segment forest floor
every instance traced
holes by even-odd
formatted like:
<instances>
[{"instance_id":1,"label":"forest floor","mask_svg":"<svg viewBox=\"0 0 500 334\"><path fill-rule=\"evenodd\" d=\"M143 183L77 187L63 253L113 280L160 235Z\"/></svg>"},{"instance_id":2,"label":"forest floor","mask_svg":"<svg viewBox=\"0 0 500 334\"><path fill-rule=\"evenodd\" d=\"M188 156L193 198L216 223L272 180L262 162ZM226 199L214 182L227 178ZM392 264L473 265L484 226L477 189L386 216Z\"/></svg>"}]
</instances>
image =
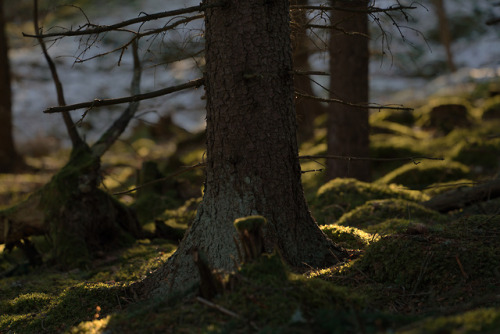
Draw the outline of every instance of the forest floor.
<instances>
[{"instance_id":1,"label":"forest floor","mask_svg":"<svg viewBox=\"0 0 500 334\"><path fill-rule=\"evenodd\" d=\"M324 182L322 159L302 162L304 190L312 212L321 228L332 240L352 252L352 258L334 267L300 272L286 266L277 254L268 255L245 265L235 274L236 284L210 301L194 296L169 300L140 300L129 287L159 267L174 252L183 233L194 216L201 195L203 169L195 168L170 178L166 176L202 161L204 152L204 134L191 134L175 126L167 119L155 127L141 126L135 128L131 137L116 144L102 161L103 189L113 194L137 187L138 180L165 178L162 182L115 196L135 209L144 229L152 234L160 227L171 229L160 237L138 240L132 246L97 255L91 265L66 272L50 264L50 239L46 236L31 237L32 242L45 260L43 265L32 267L19 248L8 250L0 244L0 333L395 333L498 333L500 325L500 202L493 193L485 194L473 204L439 212L428 207L427 201L447 191L463 191L498 178L500 166L500 96L492 96L491 85L479 85L471 94L430 100L411 111L380 111L371 116L371 157L376 158L401 158L396 161L372 161L373 183L363 183L350 178ZM32 173L0 176L0 205L5 208L23 199L46 182L67 160L69 152L62 150L25 158L34 169ZM315 138L301 144L300 155L320 155L326 153L324 119L319 118ZM429 160L438 156L445 160Z\"/></svg>"}]
</instances>

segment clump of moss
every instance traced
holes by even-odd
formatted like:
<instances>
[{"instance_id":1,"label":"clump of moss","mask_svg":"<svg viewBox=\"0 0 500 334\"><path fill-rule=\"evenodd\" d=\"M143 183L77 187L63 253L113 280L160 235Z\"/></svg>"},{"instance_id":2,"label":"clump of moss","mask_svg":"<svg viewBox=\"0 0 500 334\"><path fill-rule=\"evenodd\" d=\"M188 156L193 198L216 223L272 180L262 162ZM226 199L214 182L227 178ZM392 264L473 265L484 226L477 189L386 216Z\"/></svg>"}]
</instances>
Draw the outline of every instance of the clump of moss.
<instances>
[{"instance_id":1,"label":"clump of moss","mask_svg":"<svg viewBox=\"0 0 500 334\"><path fill-rule=\"evenodd\" d=\"M381 121L387 121L397 123L408 126L412 126L415 121L415 116L413 110L392 110L386 109L370 115L370 124L374 124Z\"/></svg>"},{"instance_id":2,"label":"clump of moss","mask_svg":"<svg viewBox=\"0 0 500 334\"><path fill-rule=\"evenodd\" d=\"M458 162L450 161L426 161L419 164L411 163L406 164L389 173L377 180L377 183L386 184L400 184L413 189L421 189L432 184L446 182L466 178L470 172L469 168L465 165Z\"/></svg>"},{"instance_id":3,"label":"clump of moss","mask_svg":"<svg viewBox=\"0 0 500 334\"><path fill-rule=\"evenodd\" d=\"M431 101L425 106L419 110L421 116L415 124L425 129L435 130L437 134L446 134L450 132L455 128L460 127L470 127L474 122L471 112L472 107L467 100L457 97L445 97L441 98L437 98Z\"/></svg>"},{"instance_id":4,"label":"clump of moss","mask_svg":"<svg viewBox=\"0 0 500 334\"><path fill-rule=\"evenodd\" d=\"M453 334L491 333L492 334L497 333L500 326L500 307L493 308L481 308L458 314L449 316L433 317L413 324L397 332L401 334L440 334L444 333Z\"/></svg>"},{"instance_id":5,"label":"clump of moss","mask_svg":"<svg viewBox=\"0 0 500 334\"><path fill-rule=\"evenodd\" d=\"M310 206L313 213L319 225L336 222L343 214L357 207L370 200L392 198L399 198L414 201L423 201L429 198L420 192L404 189L403 187L389 186L364 182L353 179L339 179L332 180L325 184L318 190L315 198L311 201Z\"/></svg>"},{"instance_id":6,"label":"clump of moss","mask_svg":"<svg viewBox=\"0 0 500 334\"><path fill-rule=\"evenodd\" d=\"M368 246L363 256L346 271L361 271L372 280L387 285L395 284L409 291L432 291L428 298L436 298L441 297L450 302L455 302L464 298L459 287L463 287L467 284L474 285L477 293L495 289L495 284L498 280L498 268L500 264L500 239L490 237L500 232L500 216L472 216L442 225L439 230L413 230L384 237ZM479 280L478 286L472 283Z\"/></svg>"},{"instance_id":7,"label":"clump of moss","mask_svg":"<svg viewBox=\"0 0 500 334\"><path fill-rule=\"evenodd\" d=\"M498 95L491 98L486 101L485 102L482 107L482 114L481 116L482 120L496 120L500 119L500 95Z\"/></svg>"},{"instance_id":8,"label":"clump of moss","mask_svg":"<svg viewBox=\"0 0 500 334\"><path fill-rule=\"evenodd\" d=\"M361 249L365 248L368 244L378 239L378 237L357 228L353 227L346 226L342 226L337 224L331 224L329 225L324 225L320 227L323 232L334 242L338 245L348 249Z\"/></svg>"},{"instance_id":9,"label":"clump of moss","mask_svg":"<svg viewBox=\"0 0 500 334\"><path fill-rule=\"evenodd\" d=\"M461 179L457 180L432 184L423 189L422 192L432 197L445 192L457 189L474 186L476 183L475 181L468 179Z\"/></svg>"},{"instance_id":10,"label":"clump of moss","mask_svg":"<svg viewBox=\"0 0 500 334\"><path fill-rule=\"evenodd\" d=\"M375 200L369 201L344 215L338 220L338 224L344 226L351 226L362 229L371 233L387 234L403 228L407 228L411 222L420 222L430 224L445 221L447 218L436 211L426 208L417 203L401 199L387 199L383 200Z\"/></svg>"},{"instance_id":11,"label":"clump of moss","mask_svg":"<svg viewBox=\"0 0 500 334\"><path fill-rule=\"evenodd\" d=\"M473 171L480 172L496 170L500 164L500 139L489 140L485 140L478 139L472 140L463 141L454 147L449 156L454 160L469 166Z\"/></svg>"}]
</instances>

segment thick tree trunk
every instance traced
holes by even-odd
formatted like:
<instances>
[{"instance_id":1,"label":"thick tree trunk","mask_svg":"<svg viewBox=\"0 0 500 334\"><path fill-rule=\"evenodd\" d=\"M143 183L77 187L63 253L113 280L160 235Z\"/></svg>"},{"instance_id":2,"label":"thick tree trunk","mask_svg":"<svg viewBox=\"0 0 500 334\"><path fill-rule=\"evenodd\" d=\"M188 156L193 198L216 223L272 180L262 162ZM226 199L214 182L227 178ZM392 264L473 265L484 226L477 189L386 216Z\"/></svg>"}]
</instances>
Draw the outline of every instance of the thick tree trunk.
<instances>
[{"instance_id":1,"label":"thick tree trunk","mask_svg":"<svg viewBox=\"0 0 500 334\"><path fill-rule=\"evenodd\" d=\"M369 60L367 14L348 11L341 11L335 10L331 12L332 24L338 29L332 30L330 41L330 62L331 82L330 86L331 98L339 99L354 104L367 104L369 99L368 72ZM368 109L358 108L341 104L330 104L329 110L327 142L328 140L328 155L335 155L363 157L369 156L369 134ZM327 160L327 178L332 179L338 177L350 177L365 181L369 181L371 177L370 172L370 164L365 161L331 160ZM368 1L362 0L354 1L333 1L333 5L362 10L367 10Z\"/></svg>"},{"instance_id":2,"label":"thick tree trunk","mask_svg":"<svg viewBox=\"0 0 500 334\"><path fill-rule=\"evenodd\" d=\"M8 44L5 29L6 24L5 20L3 0L0 0L0 173L11 172L24 165L21 158L16 152L13 139L12 124L12 102L11 81L8 54Z\"/></svg>"},{"instance_id":3,"label":"thick tree trunk","mask_svg":"<svg viewBox=\"0 0 500 334\"><path fill-rule=\"evenodd\" d=\"M307 30L306 26L308 21L306 14L306 10L295 10L291 12L292 18L292 38L293 60L293 66L294 70L305 71L310 71L309 56L310 54L309 49L311 44L307 35ZM297 117L297 134L300 141L305 141L311 139L314 134L314 121L316 117L322 113L324 108L319 102L308 98L299 97L295 99L295 105ZM313 96L312 84L308 75L294 75L294 83L295 91L304 94ZM308 0L291 0L291 5L307 5Z\"/></svg>"},{"instance_id":4,"label":"thick tree trunk","mask_svg":"<svg viewBox=\"0 0 500 334\"><path fill-rule=\"evenodd\" d=\"M193 252L204 254L209 266L215 269L232 270L238 261L236 246L237 233L233 225L235 219L251 215L261 215L269 220L264 232L265 249L271 252L275 246L287 262L294 266L320 266L334 263L344 256L344 252L331 243L320 230L309 213L300 181L300 169L296 138L296 126L293 96L293 84L289 19L289 4L287 0L264 1L250 0L245 1L231 0L225 7L206 10L206 78L207 112L207 159L205 193L196 218L174 256L150 278L144 281L143 292L147 295L167 294L171 291L182 291L199 284L199 273L193 261Z\"/></svg>"}]
</instances>

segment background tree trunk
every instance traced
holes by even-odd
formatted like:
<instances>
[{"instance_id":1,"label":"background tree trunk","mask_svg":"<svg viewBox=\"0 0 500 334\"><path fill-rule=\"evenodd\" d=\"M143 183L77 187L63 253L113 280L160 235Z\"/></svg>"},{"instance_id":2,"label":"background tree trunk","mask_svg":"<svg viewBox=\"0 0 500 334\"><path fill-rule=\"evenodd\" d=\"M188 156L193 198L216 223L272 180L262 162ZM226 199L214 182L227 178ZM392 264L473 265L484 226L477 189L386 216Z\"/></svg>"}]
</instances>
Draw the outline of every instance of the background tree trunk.
<instances>
[{"instance_id":1,"label":"background tree trunk","mask_svg":"<svg viewBox=\"0 0 500 334\"><path fill-rule=\"evenodd\" d=\"M6 32L6 26L3 0L0 0L0 172L12 172L24 166L21 158L16 152L13 139L12 126L12 101L11 82L10 69L8 55L8 44Z\"/></svg>"},{"instance_id":2,"label":"background tree trunk","mask_svg":"<svg viewBox=\"0 0 500 334\"><path fill-rule=\"evenodd\" d=\"M448 68L450 72L456 72L456 67L453 58L453 54L451 48L451 43L452 39L449 27L448 19L446 13L444 2L443 0L433 0L433 2L438 20L441 42L445 49Z\"/></svg>"},{"instance_id":3,"label":"background tree trunk","mask_svg":"<svg viewBox=\"0 0 500 334\"><path fill-rule=\"evenodd\" d=\"M293 66L294 70L305 71L310 71L309 57L310 55L310 44L306 26L308 22L306 10L291 10L292 28L292 36ZM297 117L297 133L299 141L305 141L311 139L314 134L314 119L323 112L323 106L317 101L307 98L299 97L295 99L295 105ZM314 96L311 80L308 75L294 75L294 83L295 91L308 95ZM307 5L308 0L290 0L291 5Z\"/></svg>"},{"instance_id":4,"label":"background tree trunk","mask_svg":"<svg viewBox=\"0 0 500 334\"><path fill-rule=\"evenodd\" d=\"M346 102L358 104L367 104L369 99L369 81L368 77L369 59L367 14L333 10L331 14L332 23L337 29L332 31L330 39L330 63L331 81L330 86L331 98L340 99ZM341 104L329 104L327 143L328 141L328 154L335 155L365 157L369 155L369 110ZM370 164L365 161L330 160L327 163L327 180L339 177L350 177L365 181L370 181ZM362 0L354 1L332 1L333 5L363 10L367 10L368 1Z\"/></svg>"},{"instance_id":5,"label":"background tree trunk","mask_svg":"<svg viewBox=\"0 0 500 334\"><path fill-rule=\"evenodd\" d=\"M198 285L199 275L193 261L192 254L195 250L204 254L210 267L215 269L232 270L238 261L235 241L237 234L233 224L234 219L251 215L263 215L268 221L264 234L267 252L277 247L285 260L293 266L319 266L334 263L345 255L320 230L309 213L300 181L293 90L290 32L289 4L287 0L264 1L254 0L241 1L231 0L224 8L207 9L205 19L206 57L207 133L207 159L205 193L196 218L174 256L152 276L144 282L145 293L168 294L170 290L177 291Z\"/></svg>"}]
</instances>

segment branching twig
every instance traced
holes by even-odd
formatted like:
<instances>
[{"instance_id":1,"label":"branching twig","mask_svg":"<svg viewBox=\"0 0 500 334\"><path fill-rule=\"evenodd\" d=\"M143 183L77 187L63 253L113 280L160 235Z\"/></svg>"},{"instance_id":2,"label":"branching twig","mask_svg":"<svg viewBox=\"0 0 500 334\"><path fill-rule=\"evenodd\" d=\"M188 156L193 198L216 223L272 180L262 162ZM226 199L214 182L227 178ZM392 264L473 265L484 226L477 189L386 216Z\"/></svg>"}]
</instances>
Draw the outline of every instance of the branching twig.
<instances>
[{"instance_id":1,"label":"branching twig","mask_svg":"<svg viewBox=\"0 0 500 334\"><path fill-rule=\"evenodd\" d=\"M75 30L71 30L64 32L41 34L37 31L35 35L23 33L23 37L43 38L52 37L77 36L99 34L104 32L113 31L133 24L146 22L168 17L180 15L189 13L202 11L209 8L217 7L221 7L225 5L226 1L220 1L215 3L201 5L175 10L157 13L143 16L114 24L105 26L98 26L91 29Z\"/></svg>"},{"instance_id":2,"label":"branching twig","mask_svg":"<svg viewBox=\"0 0 500 334\"><path fill-rule=\"evenodd\" d=\"M298 159L307 159L311 160L324 158L324 159L351 160L364 161L411 161L415 164L421 163L417 160L439 160L443 162L444 158L428 157L414 157L392 158L381 158L359 157L346 156L328 155L307 155L303 156L299 156Z\"/></svg>"},{"instance_id":3,"label":"branching twig","mask_svg":"<svg viewBox=\"0 0 500 334\"><path fill-rule=\"evenodd\" d=\"M365 104L367 105L351 103L338 99L330 99L322 98L297 92L295 92L295 95L302 97L311 99L316 100L321 102L332 103L337 103L347 105L358 108L365 109L375 109L379 110L388 109L393 110L412 111L413 109L411 108L395 106L379 106L371 104Z\"/></svg>"},{"instance_id":4,"label":"branching twig","mask_svg":"<svg viewBox=\"0 0 500 334\"><path fill-rule=\"evenodd\" d=\"M137 110L139 105L139 101L129 102L128 107L123 112L120 117L116 120L91 148L94 155L97 156L102 156L124 131ZM138 41L134 40L132 47L134 66L133 76L131 84L131 93L135 95L140 95L140 84L142 71L138 51Z\"/></svg>"},{"instance_id":5,"label":"branching twig","mask_svg":"<svg viewBox=\"0 0 500 334\"><path fill-rule=\"evenodd\" d=\"M360 9L356 9L339 6L315 5L291 5L290 8L292 10L316 10L327 11L332 10L352 12L361 13L383 13L393 11L403 11L409 9L415 9L418 7L410 6L404 6L400 5L396 6L391 6L387 8L370 7L366 10Z\"/></svg>"},{"instance_id":6,"label":"branching twig","mask_svg":"<svg viewBox=\"0 0 500 334\"><path fill-rule=\"evenodd\" d=\"M59 78L55 64L49 54L44 40L41 37L37 38L51 73L53 81L55 85L58 104L61 107L66 105L63 88L62 84ZM62 116L69 136L74 149L82 146L85 144L79 135L75 127L75 125L68 112L63 112ZM34 15L33 20L35 33L40 33L41 31L38 21L38 1L34 0Z\"/></svg>"},{"instance_id":7,"label":"branching twig","mask_svg":"<svg viewBox=\"0 0 500 334\"><path fill-rule=\"evenodd\" d=\"M224 314L228 315L232 317L240 320L244 320L240 315L223 307L198 296L196 299L203 304L219 311ZM247 321L248 324L255 330L259 330L259 328L251 321Z\"/></svg>"},{"instance_id":8,"label":"branching twig","mask_svg":"<svg viewBox=\"0 0 500 334\"><path fill-rule=\"evenodd\" d=\"M44 110L44 113L53 113L62 112L85 108L90 108L113 105L125 103L141 101L142 100L149 99L169 94L175 92L194 87L198 87L204 84L204 78L200 78L180 85L174 86L169 87L155 91L126 97L111 99L96 99L92 101L57 107L51 107Z\"/></svg>"},{"instance_id":9,"label":"branching twig","mask_svg":"<svg viewBox=\"0 0 500 334\"><path fill-rule=\"evenodd\" d=\"M162 178L151 181L143 184L134 188L124 191L113 193L113 195L121 195L133 192L146 186L147 186L161 182L177 176L184 173L197 168L200 167L204 166L207 164L204 162L200 162L196 164L185 168L178 171L170 174Z\"/></svg>"}]
</instances>

